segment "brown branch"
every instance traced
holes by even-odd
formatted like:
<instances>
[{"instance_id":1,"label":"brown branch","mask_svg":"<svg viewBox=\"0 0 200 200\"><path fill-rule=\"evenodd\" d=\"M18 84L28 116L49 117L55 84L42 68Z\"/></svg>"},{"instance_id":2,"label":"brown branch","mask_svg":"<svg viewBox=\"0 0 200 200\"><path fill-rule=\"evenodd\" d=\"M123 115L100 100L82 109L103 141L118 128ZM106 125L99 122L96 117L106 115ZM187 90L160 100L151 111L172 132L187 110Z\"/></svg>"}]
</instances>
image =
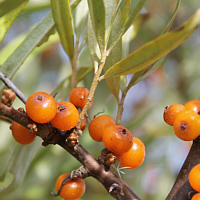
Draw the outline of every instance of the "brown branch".
<instances>
[{"instance_id":1,"label":"brown branch","mask_svg":"<svg viewBox=\"0 0 200 200\"><path fill-rule=\"evenodd\" d=\"M200 137L198 137L198 138L194 140L192 146L184 163L181 169L173 186L171 190L166 199L167 200L186 200L190 199L187 197L190 196L191 193L195 193L195 192L191 187L188 180L189 173L192 168L196 165L200 163Z\"/></svg>"},{"instance_id":2,"label":"brown branch","mask_svg":"<svg viewBox=\"0 0 200 200\"><path fill-rule=\"evenodd\" d=\"M67 151L79 161L88 170L89 174L103 184L107 191L115 198L119 200L140 200L127 185L127 184L115 175L108 169L101 164L90 154L78 143L73 146L69 145L66 141L66 135L70 135L70 133L61 131L52 127L48 124L39 124L34 122L29 118L25 112L20 112L19 110L15 110L13 107L9 107L0 102L0 114L11 119L19 123L25 127L29 127L28 125L32 124L36 125L37 129L36 134L44 140L43 145L54 144L58 144Z\"/></svg>"}]
</instances>

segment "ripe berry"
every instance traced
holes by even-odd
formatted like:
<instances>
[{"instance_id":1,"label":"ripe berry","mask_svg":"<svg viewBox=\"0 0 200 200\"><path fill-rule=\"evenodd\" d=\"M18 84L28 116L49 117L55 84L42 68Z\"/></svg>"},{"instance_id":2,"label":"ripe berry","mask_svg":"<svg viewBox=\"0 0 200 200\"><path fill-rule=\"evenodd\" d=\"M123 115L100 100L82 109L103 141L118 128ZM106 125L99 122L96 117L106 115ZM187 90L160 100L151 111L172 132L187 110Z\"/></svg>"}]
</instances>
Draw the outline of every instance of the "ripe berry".
<instances>
[{"instance_id":1,"label":"ripe berry","mask_svg":"<svg viewBox=\"0 0 200 200\"><path fill-rule=\"evenodd\" d=\"M143 163L145 156L145 147L142 141L139 139L135 137L133 137L133 144L131 148L128 151L123 154L119 154L117 157L119 162L120 162L121 166L126 167L129 169L134 169L138 167Z\"/></svg>"},{"instance_id":2,"label":"ripe berry","mask_svg":"<svg viewBox=\"0 0 200 200\"><path fill-rule=\"evenodd\" d=\"M189 174L189 182L192 188L198 192L200 192L200 164L197 164L197 165L193 167Z\"/></svg>"},{"instance_id":3,"label":"ripe berry","mask_svg":"<svg viewBox=\"0 0 200 200\"><path fill-rule=\"evenodd\" d=\"M55 117L50 121L52 125L59 129L64 130L66 131L71 129L71 128L75 127L78 122L79 118L79 114L77 109L72 103L68 102L61 102L57 103L57 111Z\"/></svg>"},{"instance_id":4,"label":"ripe berry","mask_svg":"<svg viewBox=\"0 0 200 200\"><path fill-rule=\"evenodd\" d=\"M133 141L132 135L130 131L124 127L120 125L112 125L105 128L105 129L102 136L102 140L106 148L110 151L115 154L122 154L126 152L132 147Z\"/></svg>"},{"instance_id":5,"label":"ripe berry","mask_svg":"<svg viewBox=\"0 0 200 200\"><path fill-rule=\"evenodd\" d=\"M186 102L184 106L185 106L187 110L190 110L195 112L198 113L200 112L200 100L191 100L187 102Z\"/></svg>"},{"instance_id":6,"label":"ripe berry","mask_svg":"<svg viewBox=\"0 0 200 200\"><path fill-rule=\"evenodd\" d=\"M38 123L47 123L55 116L56 112L56 102L54 98L49 94L44 92L36 92L29 97L26 102L26 111L29 117L34 121Z\"/></svg>"},{"instance_id":7,"label":"ripe berry","mask_svg":"<svg viewBox=\"0 0 200 200\"><path fill-rule=\"evenodd\" d=\"M11 126L13 138L19 143L24 145L32 143L35 139L36 135L35 133L30 133L28 129L18 123L14 121L13 120L12 126Z\"/></svg>"},{"instance_id":8,"label":"ripe berry","mask_svg":"<svg viewBox=\"0 0 200 200\"><path fill-rule=\"evenodd\" d=\"M87 88L81 87L77 87L73 89L72 89L69 95L69 99L71 103L75 105L75 106L79 108L83 108L84 107L87 100L89 94L89 90ZM93 100L92 98L92 102L91 100L89 107L91 107Z\"/></svg>"},{"instance_id":9,"label":"ripe berry","mask_svg":"<svg viewBox=\"0 0 200 200\"><path fill-rule=\"evenodd\" d=\"M106 128L109 126L113 125L117 125L116 124L113 118L108 115L102 115L94 118L93 119L89 125L88 130L90 135L92 139L98 142L101 142L102 140L102 136L105 129Z\"/></svg>"},{"instance_id":10,"label":"ripe berry","mask_svg":"<svg viewBox=\"0 0 200 200\"><path fill-rule=\"evenodd\" d=\"M191 199L192 200L200 200L200 193L196 193Z\"/></svg>"},{"instance_id":11,"label":"ripe berry","mask_svg":"<svg viewBox=\"0 0 200 200\"><path fill-rule=\"evenodd\" d=\"M71 199L73 200L78 199L84 194L85 190L85 185L84 181L80 178L76 178L74 179L68 180L61 190L60 197L66 199ZM57 191L59 190L62 183L66 176L70 174L71 173L65 173L58 177L58 178L55 184L55 187Z\"/></svg>"},{"instance_id":12,"label":"ripe berry","mask_svg":"<svg viewBox=\"0 0 200 200\"><path fill-rule=\"evenodd\" d=\"M173 105L166 106L164 112L163 117L165 122L169 125L173 126L175 119L180 112L186 110L186 109L183 105L179 104L171 104Z\"/></svg>"},{"instance_id":13,"label":"ripe berry","mask_svg":"<svg viewBox=\"0 0 200 200\"><path fill-rule=\"evenodd\" d=\"M200 132L200 118L198 114L192 111L187 110L180 112L176 118L174 122L174 129L176 136L182 140L186 141L190 141L195 139L199 136Z\"/></svg>"}]
</instances>

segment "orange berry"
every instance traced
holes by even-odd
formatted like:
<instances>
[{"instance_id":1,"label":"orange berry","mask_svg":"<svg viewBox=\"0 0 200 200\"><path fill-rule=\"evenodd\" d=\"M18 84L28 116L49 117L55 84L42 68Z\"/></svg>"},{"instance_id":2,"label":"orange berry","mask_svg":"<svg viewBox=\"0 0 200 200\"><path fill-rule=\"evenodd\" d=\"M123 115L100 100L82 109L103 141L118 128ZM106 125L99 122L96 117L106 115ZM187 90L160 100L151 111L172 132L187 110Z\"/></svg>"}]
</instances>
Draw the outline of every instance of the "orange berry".
<instances>
[{"instance_id":1,"label":"orange berry","mask_svg":"<svg viewBox=\"0 0 200 200\"><path fill-rule=\"evenodd\" d=\"M145 156L145 147L143 143L139 138L133 137L133 144L131 148L126 152L124 154L120 154L117 156L119 163L120 161L121 166L126 167L129 169L134 169L138 167L143 163Z\"/></svg>"},{"instance_id":2,"label":"orange berry","mask_svg":"<svg viewBox=\"0 0 200 200\"><path fill-rule=\"evenodd\" d=\"M72 89L69 95L69 99L71 103L75 105L75 106L79 108L83 108L84 107L87 100L89 94L89 90L87 88L81 87L77 87L73 89ZM92 98L92 102L91 100L89 107L91 107L93 100Z\"/></svg>"},{"instance_id":3,"label":"orange berry","mask_svg":"<svg viewBox=\"0 0 200 200\"><path fill-rule=\"evenodd\" d=\"M79 118L79 114L77 109L72 103L68 102L60 102L58 103L57 104L57 111L55 117L50 121L52 125L59 129L64 130L69 130L76 126L76 125L78 122Z\"/></svg>"},{"instance_id":4,"label":"orange berry","mask_svg":"<svg viewBox=\"0 0 200 200\"><path fill-rule=\"evenodd\" d=\"M200 200L200 193L196 193L191 199L192 200Z\"/></svg>"},{"instance_id":5,"label":"orange berry","mask_svg":"<svg viewBox=\"0 0 200 200\"><path fill-rule=\"evenodd\" d=\"M13 138L19 143L24 145L32 143L35 139L36 135L33 131L33 133L30 133L28 129L18 123L14 121L13 120L12 126L11 126Z\"/></svg>"},{"instance_id":6,"label":"orange berry","mask_svg":"<svg viewBox=\"0 0 200 200\"><path fill-rule=\"evenodd\" d=\"M66 199L73 199L71 200L79 199L85 192L85 185L84 181L80 178L76 178L74 179L68 180L61 190L60 197ZM55 184L55 187L57 191L58 192L62 183L66 176L70 174L71 173L66 173L61 175L60 175L57 180Z\"/></svg>"},{"instance_id":7,"label":"orange berry","mask_svg":"<svg viewBox=\"0 0 200 200\"><path fill-rule=\"evenodd\" d=\"M56 102L54 98L49 94L44 92L36 92L29 97L26 102L26 111L28 116L34 121L38 123L47 123L55 116L56 112Z\"/></svg>"},{"instance_id":8,"label":"orange berry","mask_svg":"<svg viewBox=\"0 0 200 200\"><path fill-rule=\"evenodd\" d=\"M197 164L197 165L193 167L189 174L189 182L192 188L198 192L200 192L200 164Z\"/></svg>"},{"instance_id":9,"label":"orange berry","mask_svg":"<svg viewBox=\"0 0 200 200\"><path fill-rule=\"evenodd\" d=\"M93 119L90 123L88 129L90 135L92 139L98 142L101 142L102 140L102 136L105 129L106 128L109 126L113 125L117 125L116 124L113 118L108 115L102 115L94 118Z\"/></svg>"},{"instance_id":10,"label":"orange berry","mask_svg":"<svg viewBox=\"0 0 200 200\"><path fill-rule=\"evenodd\" d=\"M165 122L169 125L173 126L175 119L180 112L186 110L186 109L183 105L179 104L175 103L177 104L173 104L165 107L164 113L163 116Z\"/></svg>"},{"instance_id":11,"label":"orange berry","mask_svg":"<svg viewBox=\"0 0 200 200\"><path fill-rule=\"evenodd\" d=\"M184 106L185 106L187 110L189 110L193 111L197 113L200 112L200 100L191 100L187 102L186 102Z\"/></svg>"},{"instance_id":12,"label":"orange berry","mask_svg":"<svg viewBox=\"0 0 200 200\"><path fill-rule=\"evenodd\" d=\"M176 118L174 122L174 129L176 136L182 140L186 141L190 141L195 139L199 136L200 132L200 118L198 114L192 111L186 110L181 112L180 112Z\"/></svg>"},{"instance_id":13,"label":"orange berry","mask_svg":"<svg viewBox=\"0 0 200 200\"><path fill-rule=\"evenodd\" d=\"M122 154L126 152L132 147L133 141L132 135L130 131L124 127L120 125L112 125L105 128L105 129L102 136L102 140L106 148L110 151L115 154Z\"/></svg>"}]
</instances>

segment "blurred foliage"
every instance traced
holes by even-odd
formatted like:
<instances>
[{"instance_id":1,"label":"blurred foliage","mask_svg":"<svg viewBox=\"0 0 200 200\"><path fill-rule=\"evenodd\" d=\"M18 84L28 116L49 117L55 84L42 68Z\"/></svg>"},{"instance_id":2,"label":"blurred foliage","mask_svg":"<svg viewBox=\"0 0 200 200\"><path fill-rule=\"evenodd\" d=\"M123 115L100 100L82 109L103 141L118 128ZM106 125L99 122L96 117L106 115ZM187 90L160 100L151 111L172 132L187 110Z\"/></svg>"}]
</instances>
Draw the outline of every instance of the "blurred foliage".
<instances>
[{"instance_id":1,"label":"blurred foliage","mask_svg":"<svg viewBox=\"0 0 200 200\"><path fill-rule=\"evenodd\" d=\"M164 123L162 116L165 106L174 103L184 103L191 99L200 99L200 78L199 54L200 50L200 29L197 29L189 39L167 56L163 65L143 80L129 90L125 100L124 111L121 123L131 130L133 135L139 137L144 143L146 147L146 159L139 169L131 170L124 169L125 175L121 175L123 180L127 183L140 198L144 200L156 200L165 199L171 188L178 172L190 148L190 143L184 142L176 138L173 132L173 128ZM14 84L27 96L37 91L45 91L49 93L58 91L58 95L56 100L67 100L70 89L70 82L71 68L67 57L58 41L58 35L50 36L50 38L48 42L35 49L13 77ZM4 195L0 193L0 198L4 200L50 200L55 198L50 195L50 192L55 191L54 186L56 179L60 174L71 171L79 167L80 163L60 147L51 145L47 147L41 147L41 140L37 140L37 148L22 184L15 190ZM16 47L32 26L40 22L50 10L50 1L32 1L25 6L24 10L14 22L0 45L0 58L5 60ZM149 13L148 19L138 25L136 37L131 42L129 52L132 52L142 45L158 36L167 23L170 19L176 6L176 1L171 0L167 1L150 0L146 2L144 11ZM102 111L106 114L116 117L117 107L117 102L114 96L110 92L105 81L99 83L95 93L93 105L88 111L89 121L97 113ZM13 153L19 146L12 137L8 122L0 121L1 132L0 139L0 175L4 173L8 165ZM97 199L113 199L106 191L101 184L92 178L86 178L86 192L80 200ZM188 1L182 0L181 4L172 27L173 28L178 26L195 12L197 7L199 7L199 0ZM80 139L80 143L90 153L97 158L103 148L103 144L94 142L89 136L87 128ZM79 60L79 67L91 66L91 62L88 49L86 46L82 51ZM89 73L84 79L78 83L78 86L90 87L93 77L93 73ZM13 106L16 108L25 106L16 98ZM62 91L56 86L62 83L63 84ZM127 80L132 79L128 74ZM62 199L58 197L55 199Z\"/></svg>"}]
</instances>

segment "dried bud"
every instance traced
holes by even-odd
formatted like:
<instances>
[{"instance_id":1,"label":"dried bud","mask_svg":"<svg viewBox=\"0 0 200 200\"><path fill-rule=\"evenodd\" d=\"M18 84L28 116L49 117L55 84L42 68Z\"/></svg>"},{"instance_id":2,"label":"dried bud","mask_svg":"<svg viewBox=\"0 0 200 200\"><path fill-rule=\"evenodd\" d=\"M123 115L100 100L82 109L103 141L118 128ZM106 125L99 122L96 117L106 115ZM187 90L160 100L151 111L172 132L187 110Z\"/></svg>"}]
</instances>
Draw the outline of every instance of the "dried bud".
<instances>
[{"instance_id":1,"label":"dried bud","mask_svg":"<svg viewBox=\"0 0 200 200\"><path fill-rule=\"evenodd\" d=\"M70 146L74 147L78 142L79 144L78 137L73 133L71 133L69 137L66 139L66 144L67 142Z\"/></svg>"},{"instance_id":2,"label":"dried bud","mask_svg":"<svg viewBox=\"0 0 200 200\"><path fill-rule=\"evenodd\" d=\"M35 123L31 124L28 124L27 127L29 130L29 132L33 133L31 132L37 132L37 127Z\"/></svg>"},{"instance_id":3,"label":"dried bud","mask_svg":"<svg viewBox=\"0 0 200 200\"><path fill-rule=\"evenodd\" d=\"M1 102L9 107L11 107L12 104L16 96L16 94L10 89L4 89L2 93L2 95Z\"/></svg>"}]
</instances>

